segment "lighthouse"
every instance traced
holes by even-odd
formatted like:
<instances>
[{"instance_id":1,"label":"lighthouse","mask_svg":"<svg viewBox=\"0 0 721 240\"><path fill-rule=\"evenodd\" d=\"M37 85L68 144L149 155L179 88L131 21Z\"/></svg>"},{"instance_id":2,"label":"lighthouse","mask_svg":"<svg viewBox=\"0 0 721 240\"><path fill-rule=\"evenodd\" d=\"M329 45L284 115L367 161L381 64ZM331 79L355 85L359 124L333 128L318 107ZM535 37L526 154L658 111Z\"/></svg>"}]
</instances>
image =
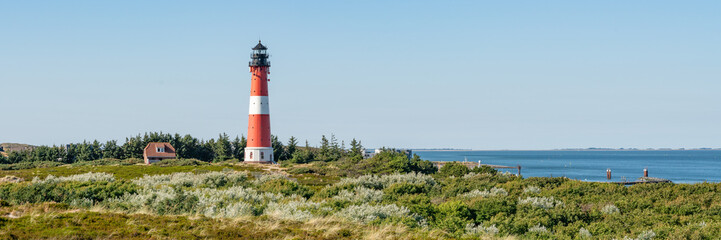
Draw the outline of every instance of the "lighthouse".
<instances>
[{"instance_id":1,"label":"lighthouse","mask_svg":"<svg viewBox=\"0 0 721 240\"><path fill-rule=\"evenodd\" d=\"M271 143L269 100L268 93L268 78L270 63L268 60L267 48L259 40L258 44L252 49L251 58L249 64L251 75L251 83L249 109L248 130L248 134L247 145L245 149L244 161L254 163L273 163L273 149Z\"/></svg>"}]
</instances>

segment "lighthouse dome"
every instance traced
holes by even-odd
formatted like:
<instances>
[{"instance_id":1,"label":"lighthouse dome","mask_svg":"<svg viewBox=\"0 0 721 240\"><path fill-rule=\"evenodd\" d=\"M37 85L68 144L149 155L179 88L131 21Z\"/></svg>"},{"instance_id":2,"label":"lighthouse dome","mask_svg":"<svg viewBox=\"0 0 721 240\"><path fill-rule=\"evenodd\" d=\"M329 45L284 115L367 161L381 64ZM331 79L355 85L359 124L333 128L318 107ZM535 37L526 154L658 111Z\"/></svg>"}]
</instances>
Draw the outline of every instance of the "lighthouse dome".
<instances>
[{"instance_id":1,"label":"lighthouse dome","mask_svg":"<svg viewBox=\"0 0 721 240\"><path fill-rule=\"evenodd\" d=\"M259 42L252 50L267 50L267 46L266 48L263 44L262 46L260 39Z\"/></svg>"}]
</instances>

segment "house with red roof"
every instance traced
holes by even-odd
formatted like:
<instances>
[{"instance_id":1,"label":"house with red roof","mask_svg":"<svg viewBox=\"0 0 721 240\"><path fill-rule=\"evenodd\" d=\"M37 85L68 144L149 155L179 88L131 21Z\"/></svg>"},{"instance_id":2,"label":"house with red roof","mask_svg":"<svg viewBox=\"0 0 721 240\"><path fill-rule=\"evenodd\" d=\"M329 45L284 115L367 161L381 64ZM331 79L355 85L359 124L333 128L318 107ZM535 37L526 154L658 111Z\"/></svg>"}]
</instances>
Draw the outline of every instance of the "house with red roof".
<instances>
[{"instance_id":1,"label":"house with red roof","mask_svg":"<svg viewBox=\"0 0 721 240\"><path fill-rule=\"evenodd\" d=\"M144 148L143 157L144 155L144 160L146 164L150 164L156 162L166 159L176 159L176 154L175 150L171 144L167 142L151 142Z\"/></svg>"}]
</instances>

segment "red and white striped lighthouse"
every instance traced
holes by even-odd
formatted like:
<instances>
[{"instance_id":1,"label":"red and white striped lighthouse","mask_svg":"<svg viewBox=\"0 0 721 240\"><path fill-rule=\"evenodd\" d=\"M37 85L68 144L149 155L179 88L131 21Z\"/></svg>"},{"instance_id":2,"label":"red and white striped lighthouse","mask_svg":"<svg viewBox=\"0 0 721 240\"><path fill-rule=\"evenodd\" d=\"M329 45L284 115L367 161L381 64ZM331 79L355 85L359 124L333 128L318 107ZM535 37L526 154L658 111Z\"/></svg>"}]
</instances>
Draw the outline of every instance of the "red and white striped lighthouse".
<instances>
[{"instance_id":1,"label":"red and white striped lighthouse","mask_svg":"<svg viewBox=\"0 0 721 240\"><path fill-rule=\"evenodd\" d=\"M263 163L273 163L273 151L271 141L268 88L268 78L270 63L268 60L267 48L260 43L260 42L252 49L251 60L249 64L250 70L252 74L251 83L249 111L248 134L247 144L245 151L244 161L248 162Z\"/></svg>"}]
</instances>

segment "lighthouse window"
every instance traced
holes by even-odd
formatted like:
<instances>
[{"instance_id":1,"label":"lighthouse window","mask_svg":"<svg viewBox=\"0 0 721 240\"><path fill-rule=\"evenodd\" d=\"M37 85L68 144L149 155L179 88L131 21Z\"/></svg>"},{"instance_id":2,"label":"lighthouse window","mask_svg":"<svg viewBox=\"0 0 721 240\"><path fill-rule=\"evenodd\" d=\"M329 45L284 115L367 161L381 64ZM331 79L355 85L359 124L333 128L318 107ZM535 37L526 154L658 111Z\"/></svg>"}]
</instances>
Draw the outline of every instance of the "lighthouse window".
<instances>
[{"instance_id":1,"label":"lighthouse window","mask_svg":"<svg viewBox=\"0 0 721 240\"><path fill-rule=\"evenodd\" d=\"M253 159L253 152L250 152L249 157L251 159Z\"/></svg>"},{"instance_id":2,"label":"lighthouse window","mask_svg":"<svg viewBox=\"0 0 721 240\"><path fill-rule=\"evenodd\" d=\"M264 159L264 152L260 152L261 159Z\"/></svg>"}]
</instances>

